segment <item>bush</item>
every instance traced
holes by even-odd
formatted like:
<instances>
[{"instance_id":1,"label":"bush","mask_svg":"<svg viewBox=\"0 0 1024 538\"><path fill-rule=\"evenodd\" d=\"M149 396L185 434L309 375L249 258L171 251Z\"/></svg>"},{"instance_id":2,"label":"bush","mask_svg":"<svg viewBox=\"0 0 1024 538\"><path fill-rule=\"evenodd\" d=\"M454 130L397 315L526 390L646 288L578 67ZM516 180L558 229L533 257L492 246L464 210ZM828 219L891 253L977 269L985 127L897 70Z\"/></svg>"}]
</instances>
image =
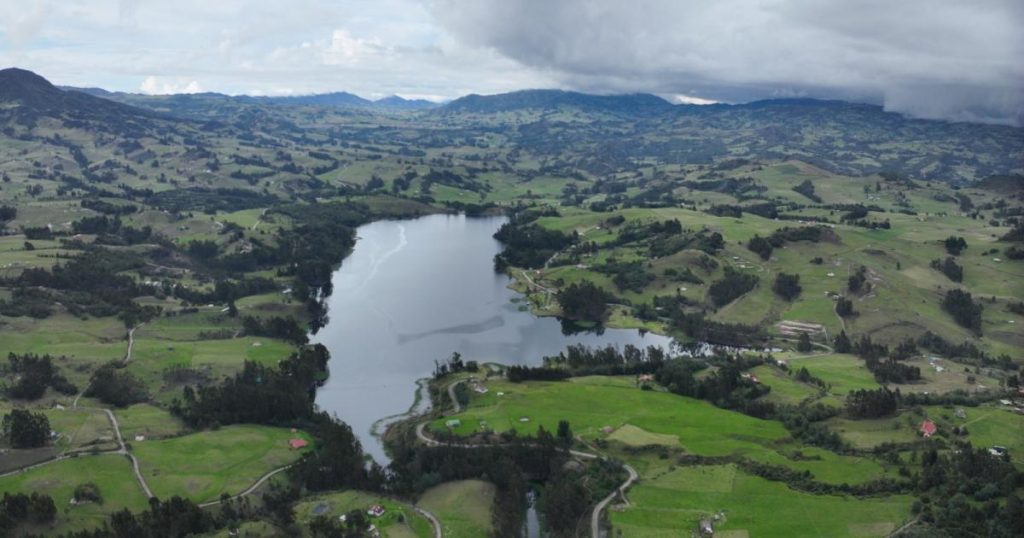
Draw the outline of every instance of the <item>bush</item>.
<instances>
[{"instance_id":1,"label":"bush","mask_svg":"<svg viewBox=\"0 0 1024 538\"><path fill-rule=\"evenodd\" d=\"M73 498L78 502L94 502L99 504L103 504L103 498L100 490L98 486L90 481L77 486L74 490Z\"/></svg>"}]
</instances>

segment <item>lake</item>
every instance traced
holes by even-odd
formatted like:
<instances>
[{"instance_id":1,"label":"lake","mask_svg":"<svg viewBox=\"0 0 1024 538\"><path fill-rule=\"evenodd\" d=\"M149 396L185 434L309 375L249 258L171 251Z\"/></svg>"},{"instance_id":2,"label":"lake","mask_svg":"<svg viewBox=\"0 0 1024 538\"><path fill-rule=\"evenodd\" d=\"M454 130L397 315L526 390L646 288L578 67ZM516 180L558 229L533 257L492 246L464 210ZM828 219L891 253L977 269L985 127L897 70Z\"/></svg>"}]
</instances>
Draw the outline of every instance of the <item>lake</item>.
<instances>
[{"instance_id":1,"label":"lake","mask_svg":"<svg viewBox=\"0 0 1024 538\"><path fill-rule=\"evenodd\" d=\"M330 377L317 394L318 406L350 424L368 453L381 463L388 461L378 440L370 432L377 420L409 411L417 391L416 380L431 376L435 361L443 361L456 351L466 360L512 364L540 365L543 356L555 355L571 344L581 343L592 346L659 345L668 348L671 338L635 330L605 329L602 334L582 333L566 336L558 319L535 317L514 301L522 296L508 288L510 278L494 272L492 258L502 247L492 236L506 217L474 218L450 215L433 215L412 220L376 222L359 227L356 246L332 277L334 291L328 300L329 322L311 340L330 349Z\"/></svg>"}]
</instances>

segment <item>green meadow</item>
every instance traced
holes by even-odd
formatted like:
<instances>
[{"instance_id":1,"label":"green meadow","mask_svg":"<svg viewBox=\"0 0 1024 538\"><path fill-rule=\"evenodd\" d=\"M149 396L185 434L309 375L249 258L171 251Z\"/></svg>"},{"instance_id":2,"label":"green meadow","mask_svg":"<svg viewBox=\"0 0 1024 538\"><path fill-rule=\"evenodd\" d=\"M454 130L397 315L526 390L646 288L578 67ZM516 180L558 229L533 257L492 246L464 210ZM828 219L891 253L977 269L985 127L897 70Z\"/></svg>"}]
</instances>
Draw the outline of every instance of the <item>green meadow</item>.
<instances>
[{"instance_id":1,"label":"green meadow","mask_svg":"<svg viewBox=\"0 0 1024 538\"><path fill-rule=\"evenodd\" d=\"M136 442L125 440L132 444L132 451L139 460L141 472L155 495L162 498L178 495L199 502L215 500L225 493L234 495L249 487L266 473L295 461L305 449L293 450L287 445L290 438L301 438L309 441L310 437L302 432L292 433L288 429L248 425L234 425L162 440Z\"/></svg>"},{"instance_id":2,"label":"green meadow","mask_svg":"<svg viewBox=\"0 0 1024 538\"><path fill-rule=\"evenodd\" d=\"M473 538L488 535L491 529L491 508L496 489L492 484L479 480L464 480L440 484L424 492L417 504L434 514L441 522L444 536L455 538Z\"/></svg>"},{"instance_id":3,"label":"green meadow","mask_svg":"<svg viewBox=\"0 0 1024 538\"><path fill-rule=\"evenodd\" d=\"M790 490L783 484L748 475L730 465L663 469L652 475L642 474L640 483L629 491L630 507L609 512L614 535L619 532L628 537L654 537L675 536L695 530L700 519L721 515L721 519L714 524L715 536L830 536L839 537L886 536L908 518L912 497L904 496L860 499L826 495L811 495Z\"/></svg>"}]
</instances>

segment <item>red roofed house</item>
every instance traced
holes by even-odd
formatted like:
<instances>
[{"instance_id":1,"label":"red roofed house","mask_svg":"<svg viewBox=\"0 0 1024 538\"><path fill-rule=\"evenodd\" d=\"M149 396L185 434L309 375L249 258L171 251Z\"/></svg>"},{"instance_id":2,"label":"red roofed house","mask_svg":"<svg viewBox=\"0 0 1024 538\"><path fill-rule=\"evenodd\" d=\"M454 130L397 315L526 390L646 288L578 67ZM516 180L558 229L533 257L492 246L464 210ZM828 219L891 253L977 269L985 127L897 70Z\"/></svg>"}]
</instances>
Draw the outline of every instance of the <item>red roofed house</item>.
<instances>
[{"instance_id":1,"label":"red roofed house","mask_svg":"<svg viewBox=\"0 0 1024 538\"><path fill-rule=\"evenodd\" d=\"M924 420L920 427L920 431L923 437L927 438L932 436L937 430L935 423L929 420Z\"/></svg>"},{"instance_id":2,"label":"red roofed house","mask_svg":"<svg viewBox=\"0 0 1024 538\"><path fill-rule=\"evenodd\" d=\"M291 449L300 449L306 447L309 443L305 440L297 438L289 440L289 445Z\"/></svg>"}]
</instances>

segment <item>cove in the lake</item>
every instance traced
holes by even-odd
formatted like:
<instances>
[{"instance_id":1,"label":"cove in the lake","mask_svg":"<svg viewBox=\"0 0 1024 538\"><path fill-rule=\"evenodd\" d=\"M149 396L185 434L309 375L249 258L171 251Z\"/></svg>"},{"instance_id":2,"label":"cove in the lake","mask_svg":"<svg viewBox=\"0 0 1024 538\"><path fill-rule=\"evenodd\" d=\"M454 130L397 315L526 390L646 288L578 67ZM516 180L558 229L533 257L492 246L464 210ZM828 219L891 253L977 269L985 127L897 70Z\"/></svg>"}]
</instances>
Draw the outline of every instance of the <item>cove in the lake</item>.
<instances>
[{"instance_id":1,"label":"cove in the lake","mask_svg":"<svg viewBox=\"0 0 1024 538\"><path fill-rule=\"evenodd\" d=\"M357 245L333 276L333 293L328 300L329 322L312 340L326 345L331 354L329 379L318 392L317 405L351 425L366 451L381 463L387 459L378 439L371 435L371 428L378 419L407 412L414 400L417 380L432 375L435 361L443 361L456 351L469 361L539 365L543 356L556 355L571 344L603 345L669 346L671 338L635 330L607 329L600 333L565 334L558 319L536 317L515 302L521 296L508 288L509 278L493 271L493 257L502 247L492 236L505 217L477 218L447 215L434 215L412 220L376 222L359 227Z\"/></svg>"}]
</instances>

